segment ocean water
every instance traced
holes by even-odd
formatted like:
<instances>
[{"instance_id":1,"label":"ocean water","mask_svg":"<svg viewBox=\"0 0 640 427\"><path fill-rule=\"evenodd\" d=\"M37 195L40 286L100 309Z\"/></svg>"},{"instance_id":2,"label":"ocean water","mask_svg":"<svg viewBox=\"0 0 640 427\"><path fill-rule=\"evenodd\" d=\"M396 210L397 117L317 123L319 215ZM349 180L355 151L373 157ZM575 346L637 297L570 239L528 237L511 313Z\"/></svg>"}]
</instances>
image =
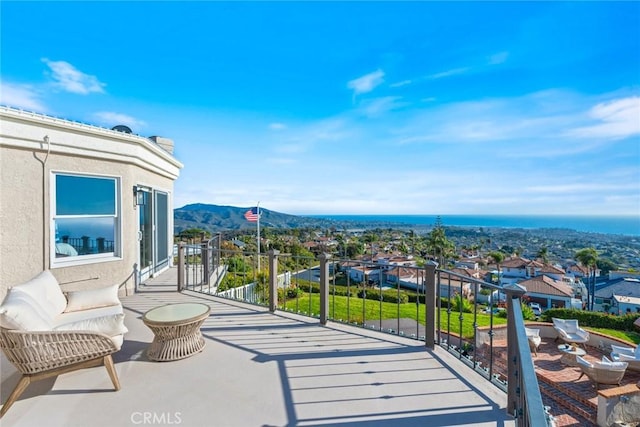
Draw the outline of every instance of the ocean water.
<instances>
[{"instance_id":1,"label":"ocean water","mask_svg":"<svg viewBox=\"0 0 640 427\"><path fill-rule=\"evenodd\" d=\"M590 232L606 234L615 234L633 236L640 236L640 215L636 216L530 216L508 215L440 215L443 226L484 227L519 228L531 229L542 228L556 228L569 229L584 232ZM428 226L435 223L437 215L310 215L310 217L323 218L341 221L374 222L393 223Z\"/></svg>"}]
</instances>

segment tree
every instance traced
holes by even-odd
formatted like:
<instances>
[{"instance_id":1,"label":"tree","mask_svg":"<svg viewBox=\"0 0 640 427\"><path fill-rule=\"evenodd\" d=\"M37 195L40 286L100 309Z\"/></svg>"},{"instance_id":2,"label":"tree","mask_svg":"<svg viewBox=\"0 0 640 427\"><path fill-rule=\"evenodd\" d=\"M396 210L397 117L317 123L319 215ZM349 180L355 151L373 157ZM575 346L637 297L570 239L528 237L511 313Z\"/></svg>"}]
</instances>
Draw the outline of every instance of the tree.
<instances>
[{"instance_id":1,"label":"tree","mask_svg":"<svg viewBox=\"0 0 640 427\"><path fill-rule=\"evenodd\" d=\"M431 253L433 257L440 265L444 265L444 261L455 253L455 246L451 241L446 238L445 230L442 224L440 216L438 216L434 225L434 227L429 234L427 241L427 246L429 253Z\"/></svg>"},{"instance_id":2,"label":"tree","mask_svg":"<svg viewBox=\"0 0 640 427\"><path fill-rule=\"evenodd\" d=\"M190 240L202 239L203 238L207 239L211 237L211 232L198 228L190 228L182 231L178 234L179 238Z\"/></svg>"},{"instance_id":3,"label":"tree","mask_svg":"<svg viewBox=\"0 0 640 427\"><path fill-rule=\"evenodd\" d=\"M368 232L362 237L364 238L364 242L369 245L371 255L371 259L373 262L373 258L374 252L373 254L374 243L379 241L379 239L378 234L377 234L373 232Z\"/></svg>"},{"instance_id":4,"label":"tree","mask_svg":"<svg viewBox=\"0 0 640 427\"><path fill-rule=\"evenodd\" d=\"M603 275L608 275L609 271L614 271L618 269L618 266L612 261L608 259L598 259L597 262L597 267L600 271L602 276Z\"/></svg>"},{"instance_id":5,"label":"tree","mask_svg":"<svg viewBox=\"0 0 640 427\"><path fill-rule=\"evenodd\" d=\"M542 259L543 263L546 264L549 262L549 258L548 249L546 246L542 246L539 250L537 254L537 257L541 259Z\"/></svg>"},{"instance_id":6,"label":"tree","mask_svg":"<svg viewBox=\"0 0 640 427\"><path fill-rule=\"evenodd\" d=\"M589 291L589 301L588 307L591 312L594 305L595 283L595 275L597 266L598 256L597 252L594 247L582 249L576 252L575 259L582 265L587 268L588 273L588 277L592 275L591 285L588 287ZM588 282L589 285L589 279Z\"/></svg>"},{"instance_id":7,"label":"tree","mask_svg":"<svg viewBox=\"0 0 640 427\"><path fill-rule=\"evenodd\" d=\"M494 261L496 263L498 272L498 284L500 284L500 264L504 259L504 253L499 251L493 251L488 254L488 257Z\"/></svg>"}]
</instances>

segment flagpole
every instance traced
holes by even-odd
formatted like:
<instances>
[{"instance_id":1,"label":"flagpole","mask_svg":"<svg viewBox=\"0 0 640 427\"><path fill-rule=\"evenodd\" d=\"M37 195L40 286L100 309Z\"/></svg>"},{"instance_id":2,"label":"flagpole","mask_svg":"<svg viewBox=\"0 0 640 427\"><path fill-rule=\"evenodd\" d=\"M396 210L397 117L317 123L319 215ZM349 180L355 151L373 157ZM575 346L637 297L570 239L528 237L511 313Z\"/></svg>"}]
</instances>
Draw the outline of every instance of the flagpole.
<instances>
[{"instance_id":1,"label":"flagpole","mask_svg":"<svg viewBox=\"0 0 640 427\"><path fill-rule=\"evenodd\" d=\"M257 248L258 256L257 263L258 273L260 273L260 213L259 202L258 201L257 206Z\"/></svg>"}]
</instances>

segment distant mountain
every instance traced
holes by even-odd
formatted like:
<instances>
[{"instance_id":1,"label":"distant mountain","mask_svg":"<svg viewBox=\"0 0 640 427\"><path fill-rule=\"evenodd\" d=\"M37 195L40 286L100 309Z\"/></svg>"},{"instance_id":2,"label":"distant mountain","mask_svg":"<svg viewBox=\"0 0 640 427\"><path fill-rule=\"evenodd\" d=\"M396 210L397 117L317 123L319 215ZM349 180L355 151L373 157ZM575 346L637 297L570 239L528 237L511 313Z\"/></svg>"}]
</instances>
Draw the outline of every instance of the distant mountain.
<instances>
[{"instance_id":1,"label":"distant mountain","mask_svg":"<svg viewBox=\"0 0 640 427\"><path fill-rule=\"evenodd\" d=\"M174 230L176 234L186 229L197 228L213 232L244 229L256 227L256 223L247 221L244 217L244 213L251 207L244 207L224 206L198 203L184 206L174 210ZM261 215L260 222L261 227L288 228L321 226L326 228L338 223L329 219L311 218L281 213L262 208L260 208Z\"/></svg>"}]
</instances>

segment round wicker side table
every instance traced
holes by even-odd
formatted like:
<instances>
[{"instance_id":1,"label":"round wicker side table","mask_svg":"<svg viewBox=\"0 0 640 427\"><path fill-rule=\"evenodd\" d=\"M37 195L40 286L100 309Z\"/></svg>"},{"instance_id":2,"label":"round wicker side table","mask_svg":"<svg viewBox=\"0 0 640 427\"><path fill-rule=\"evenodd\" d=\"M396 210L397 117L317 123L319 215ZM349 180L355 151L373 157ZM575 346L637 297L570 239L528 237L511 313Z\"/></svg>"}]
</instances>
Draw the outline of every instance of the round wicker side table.
<instances>
[{"instance_id":1,"label":"round wicker side table","mask_svg":"<svg viewBox=\"0 0 640 427\"><path fill-rule=\"evenodd\" d=\"M153 361L170 361L182 359L201 351L204 347L205 342L199 329L212 309L207 305L199 303L177 303L157 307L147 311L143 317L143 322L154 332L154 339L147 350L147 356Z\"/></svg>"}]
</instances>

